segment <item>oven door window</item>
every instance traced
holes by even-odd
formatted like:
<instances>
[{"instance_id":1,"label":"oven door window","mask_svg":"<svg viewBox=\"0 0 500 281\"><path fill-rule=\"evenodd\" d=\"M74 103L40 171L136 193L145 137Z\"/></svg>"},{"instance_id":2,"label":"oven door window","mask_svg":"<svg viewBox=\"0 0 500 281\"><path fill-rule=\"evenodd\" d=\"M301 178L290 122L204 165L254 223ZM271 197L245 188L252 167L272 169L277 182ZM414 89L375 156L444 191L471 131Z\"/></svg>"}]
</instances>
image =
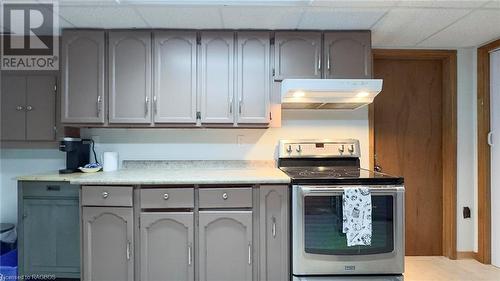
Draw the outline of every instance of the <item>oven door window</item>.
<instances>
[{"instance_id":1,"label":"oven door window","mask_svg":"<svg viewBox=\"0 0 500 281\"><path fill-rule=\"evenodd\" d=\"M342 231L343 227L342 194L332 196L308 196L304 197L304 221L305 229L304 233L305 245L305 252L311 254L334 255L363 255L389 253L393 251L394 247L394 221L393 216L394 201L392 195L372 195L372 240L370 246L359 246L347 247L346 235Z\"/></svg>"}]
</instances>

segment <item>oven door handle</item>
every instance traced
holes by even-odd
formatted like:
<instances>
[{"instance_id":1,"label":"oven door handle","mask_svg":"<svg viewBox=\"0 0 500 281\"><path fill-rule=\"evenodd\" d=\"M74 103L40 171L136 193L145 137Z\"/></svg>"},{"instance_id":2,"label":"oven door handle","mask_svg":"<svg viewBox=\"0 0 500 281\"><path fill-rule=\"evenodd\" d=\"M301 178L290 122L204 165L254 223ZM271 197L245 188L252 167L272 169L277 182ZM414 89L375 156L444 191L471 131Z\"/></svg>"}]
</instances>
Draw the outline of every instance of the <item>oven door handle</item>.
<instances>
[{"instance_id":1,"label":"oven door handle","mask_svg":"<svg viewBox=\"0 0 500 281\"><path fill-rule=\"evenodd\" d=\"M322 187L316 186L312 187L303 186L299 186L301 192L303 196L309 195L316 196L327 196L342 195L344 188L342 187ZM400 186L392 186L388 187L378 187L369 190L373 194L396 192L404 192L404 187Z\"/></svg>"}]
</instances>

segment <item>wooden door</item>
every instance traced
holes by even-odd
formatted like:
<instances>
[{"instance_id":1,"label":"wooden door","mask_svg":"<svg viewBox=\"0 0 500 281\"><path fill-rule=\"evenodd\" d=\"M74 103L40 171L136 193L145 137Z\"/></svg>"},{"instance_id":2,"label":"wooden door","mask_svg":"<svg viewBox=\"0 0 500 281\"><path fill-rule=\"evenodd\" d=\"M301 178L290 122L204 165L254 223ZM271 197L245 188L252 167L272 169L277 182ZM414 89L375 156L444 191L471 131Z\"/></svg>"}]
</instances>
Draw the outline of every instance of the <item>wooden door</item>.
<instances>
[{"instance_id":1,"label":"wooden door","mask_svg":"<svg viewBox=\"0 0 500 281\"><path fill-rule=\"evenodd\" d=\"M197 36L196 32L173 31L160 31L154 33L155 47L155 58L154 63L155 67L154 80L154 123L196 123L196 92L197 70Z\"/></svg>"},{"instance_id":2,"label":"wooden door","mask_svg":"<svg viewBox=\"0 0 500 281\"><path fill-rule=\"evenodd\" d=\"M367 79L371 78L372 72L371 35L370 31L337 31L324 34L324 60L326 65L324 78L333 79L351 79L355 78L362 79Z\"/></svg>"},{"instance_id":3,"label":"wooden door","mask_svg":"<svg viewBox=\"0 0 500 281\"><path fill-rule=\"evenodd\" d=\"M269 123L270 91L270 37L268 32L238 32L237 49L237 73L236 84L238 99L238 114L237 123Z\"/></svg>"},{"instance_id":4,"label":"wooden door","mask_svg":"<svg viewBox=\"0 0 500 281\"><path fill-rule=\"evenodd\" d=\"M20 140L25 140L26 134L26 113L25 109L26 105L26 76L22 75L2 75L1 96L1 140L11 140L15 141Z\"/></svg>"},{"instance_id":5,"label":"wooden door","mask_svg":"<svg viewBox=\"0 0 500 281\"><path fill-rule=\"evenodd\" d=\"M157 213L141 213L141 266L141 281L148 281L169 280L174 281L190 281L194 280L194 242L193 244L194 234L193 230L194 222L193 212L181 212L183 213L172 212L164 213L161 212Z\"/></svg>"},{"instance_id":6,"label":"wooden door","mask_svg":"<svg viewBox=\"0 0 500 281\"><path fill-rule=\"evenodd\" d=\"M84 207L82 216L83 246L83 281L101 281L105 280L114 281L134 281L133 240L133 213L132 208L98 207Z\"/></svg>"},{"instance_id":7,"label":"wooden door","mask_svg":"<svg viewBox=\"0 0 500 281\"><path fill-rule=\"evenodd\" d=\"M56 94L56 76L50 75L35 75L31 76L27 76L26 105L26 140L43 141L52 141L56 139L56 132L55 128L56 124L55 116Z\"/></svg>"},{"instance_id":8,"label":"wooden door","mask_svg":"<svg viewBox=\"0 0 500 281\"><path fill-rule=\"evenodd\" d=\"M203 32L201 36L200 79L201 77L200 85L201 119L202 123L233 123L234 119L234 32Z\"/></svg>"},{"instance_id":9,"label":"wooden door","mask_svg":"<svg viewBox=\"0 0 500 281\"><path fill-rule=\"evenodd\" d=\"M275 52L274 79L280 81L286 78L321 78L322 61L321 56L321 33L317 32L276 32L275 37Z\"/></svg>"},{"instance_id":10,"label":"wooden door","mask_svg":"<svg viewBox=\"0 0 500 281\"><path fill-rule=\"evenodd\" d=\"M252 281L253 250L252 235L252 211L199 211L199 257L200 281Z\"/></svg>"},{"instance_id":11,"label":"wooden door","mask_svg":"<svg viewBox=\"0 0 500 281\"><path fill-rule=\"evenodd\" d=\"M73 31L64 31L62 39L62 83L61 106L61 121L64 123L104 123L104 113L106 102L104 98L105 64L105 31L89 31L75 30Z\"/></svg>"},{"instance_id":12,"label":"wooden door","mask_svg":"<svg viewBox=\"0 0 500 281\"><path fill-rule=\"evenodd\" d=\"M151 33L144 31L140 32L130 31L114 31L109 33L109 53L108 57L109 61L109 123L151 123L151 87L152 83L151 74Z\"/></svg>"},{"instance_id":13,"label":"wooden door","mask_svg":"<svg viewBox=\"0 0 500 281\"><path fill-rule=\"evenodd\" d=\"M375 59L374 64L374 78L384 79L383 91L374 100L374 142L375 164L384 172L396 175L404 176L406 191L406 210L405 214L406 224L406 255L442 255L443 251L442 243L443 235L443 210L442 123L443 75L442 62L438 60L423 60Z\"/></svg>"},{"instance_id":14,"label":"wooden door","mask_svg":"<svg viewBox=\"0 0 500 281\"><path fill-rule=\"evenodd\" d=\"M288 280L289 276L289 222L289 217L288 213L289 207L289 187L285 185L281 186L268 186L260 185L260 255L261 259L260 270L260 280L265 281L269 281Z\"/></svg>"}]
</instances>

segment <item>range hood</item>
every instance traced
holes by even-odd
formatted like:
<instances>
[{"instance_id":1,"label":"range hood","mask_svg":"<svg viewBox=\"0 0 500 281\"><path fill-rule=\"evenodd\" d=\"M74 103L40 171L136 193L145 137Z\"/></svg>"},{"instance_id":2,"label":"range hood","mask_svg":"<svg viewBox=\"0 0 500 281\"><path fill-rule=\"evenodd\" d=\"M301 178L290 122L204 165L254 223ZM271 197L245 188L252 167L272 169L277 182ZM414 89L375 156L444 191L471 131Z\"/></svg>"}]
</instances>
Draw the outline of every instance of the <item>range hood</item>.
<instances>
[{"instance_id":1,"label":"range hood","mask_svg":"<svg viewBox=\"0 0 500 281\"><path fill-rule=\"evenodd\" d=\"M382 89L383 79L283 79L281 86L281 95L282 109L336 109L353 110L364 106L373 102L374 98Z\"/></svg>"}]
</instances>

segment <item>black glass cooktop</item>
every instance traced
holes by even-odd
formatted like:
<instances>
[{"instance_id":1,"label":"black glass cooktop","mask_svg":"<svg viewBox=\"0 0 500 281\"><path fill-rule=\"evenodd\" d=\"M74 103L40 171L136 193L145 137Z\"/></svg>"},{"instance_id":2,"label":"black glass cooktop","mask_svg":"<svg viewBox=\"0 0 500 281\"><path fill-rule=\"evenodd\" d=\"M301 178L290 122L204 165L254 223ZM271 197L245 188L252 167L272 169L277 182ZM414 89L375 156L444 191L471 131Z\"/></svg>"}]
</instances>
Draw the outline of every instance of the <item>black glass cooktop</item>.
<instances>
[{"instance_id":1,"label":"black glass cooktop","mask_svg":"<svg viewBox=\"0 0 500 281\"><path fill-rule=\"evenodd\" d=\"M297 166L291 167L280 167L280 169L290 176L293 184L356 184L377 185L381 184L388 185L394 185L403 184L403 178L391 176L386 174L369 170L351 166L342 167L334 166L323 166L313 167L309 166L305 167Z\"/></svg>"}]
</instances>

